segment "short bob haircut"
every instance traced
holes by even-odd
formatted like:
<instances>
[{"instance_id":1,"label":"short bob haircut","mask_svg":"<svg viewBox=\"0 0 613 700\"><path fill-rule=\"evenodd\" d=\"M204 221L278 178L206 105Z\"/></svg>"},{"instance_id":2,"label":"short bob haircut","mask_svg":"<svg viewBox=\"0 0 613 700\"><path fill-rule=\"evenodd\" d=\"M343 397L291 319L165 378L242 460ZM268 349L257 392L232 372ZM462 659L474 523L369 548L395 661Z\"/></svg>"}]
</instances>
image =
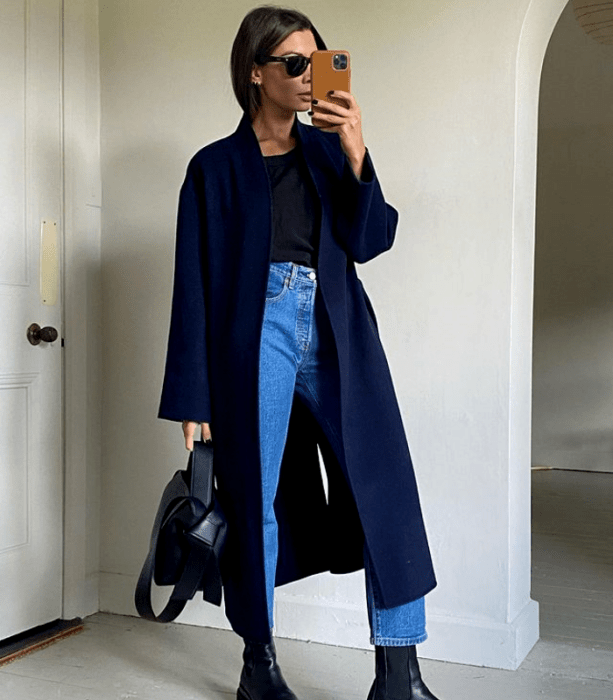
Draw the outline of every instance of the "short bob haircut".
<instances>
[{"instance_id":1,"label":"short bob haircut","mask_svg":"<svg viewBox=\"0 0 613 700\"><path fill-rule=\"evenodd\" d=\"M327 50L326 45L316 29L307 16L296 10L273 5L264 5L253 9L244 18L239 28L232 47L230 64L233 89L236 97L244 113L249 114L252 121L261 106L260 88L251 83L251 72L258 52L268 55L289 35L295 31L312 30L318 50Z\"/></svg>"}]
</instances>

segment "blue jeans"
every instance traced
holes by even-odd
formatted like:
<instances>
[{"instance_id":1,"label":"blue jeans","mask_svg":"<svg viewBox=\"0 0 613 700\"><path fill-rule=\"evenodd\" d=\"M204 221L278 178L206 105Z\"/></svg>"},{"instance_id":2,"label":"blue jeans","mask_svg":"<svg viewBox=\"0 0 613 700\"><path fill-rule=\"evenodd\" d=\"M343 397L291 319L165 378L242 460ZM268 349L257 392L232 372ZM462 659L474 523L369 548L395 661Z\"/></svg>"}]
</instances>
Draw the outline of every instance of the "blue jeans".
<instances>
[{"instance_id":1,"label":"blue jeans","mask_svg":"<svg viewBox=\"0 0 613 700\"><path fill-rule=\"evenodd\" d=\"M286 441L294 392L305 402L321 426L346 474L339 423L334 424L328 416L340 416L340 401L338 367L331 328L320 323L315 304L318 285L316 269L290 262L272 262L270 266L260 349L259 402L261 451L265 563L269 625L273 628L274 587L278 550L278 529L273 505L279 481L281 462ZM406 646L426 641L424 597L393 608L383 609L378 584L372 570L367 549L364 543L364 563L367 605L371 636L370 644L384 646Z\"/></svg>"}]
</instances>

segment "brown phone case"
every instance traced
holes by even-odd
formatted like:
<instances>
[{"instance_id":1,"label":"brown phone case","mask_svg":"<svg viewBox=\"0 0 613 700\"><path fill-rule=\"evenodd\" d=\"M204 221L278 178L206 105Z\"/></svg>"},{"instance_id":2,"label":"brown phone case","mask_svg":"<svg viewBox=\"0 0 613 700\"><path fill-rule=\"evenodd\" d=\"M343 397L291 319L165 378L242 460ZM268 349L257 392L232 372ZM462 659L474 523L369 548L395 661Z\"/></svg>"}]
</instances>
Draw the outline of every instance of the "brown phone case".
<instances>
[{"instance_id":1,"label":"brown phone case","mask_svg":"<svg viewBox=\"0 0 613 700\"><path fill-rule=\"evenodd\" d=\"M350 56L348 51L340 50L317 50L311 54L311 99L323 100L335 103L343 107L348 106L344 100L328 96L328 92L332 90L339 90L350 92ZM335 56L346 55L346 68L342 69L335 67Z\"/></svg>"}]
</instances>

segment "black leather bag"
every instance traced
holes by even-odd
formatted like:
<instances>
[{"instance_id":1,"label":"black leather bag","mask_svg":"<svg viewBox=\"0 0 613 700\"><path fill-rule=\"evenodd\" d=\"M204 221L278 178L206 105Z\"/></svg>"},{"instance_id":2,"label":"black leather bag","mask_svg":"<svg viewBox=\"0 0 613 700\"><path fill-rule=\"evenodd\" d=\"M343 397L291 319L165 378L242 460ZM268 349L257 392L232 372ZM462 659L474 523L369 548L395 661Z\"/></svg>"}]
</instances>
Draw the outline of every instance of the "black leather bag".
<instances>
[{"instance_id":1,"label":"black leather bag","mask_svg":"<svg viewBox=\"0 0 613 700\"><path fill-rule=\"evenodd\" d=\"M202 591L204 600L221 606L222 594L222 579L219 565L227 533L227 524L221 507L215 495L213 479L213 449L212 442L194 441L193 449L190 453L186 470L177 471L164 490L154 523L150 543L150 550L143 566L135 591L135 605L140 616L153 621L168 622L174 620L197 591ZM151 602L152 578L157 586L174 585L174 591L160 615L155 615Z\"/></svg>"}]
</instances>

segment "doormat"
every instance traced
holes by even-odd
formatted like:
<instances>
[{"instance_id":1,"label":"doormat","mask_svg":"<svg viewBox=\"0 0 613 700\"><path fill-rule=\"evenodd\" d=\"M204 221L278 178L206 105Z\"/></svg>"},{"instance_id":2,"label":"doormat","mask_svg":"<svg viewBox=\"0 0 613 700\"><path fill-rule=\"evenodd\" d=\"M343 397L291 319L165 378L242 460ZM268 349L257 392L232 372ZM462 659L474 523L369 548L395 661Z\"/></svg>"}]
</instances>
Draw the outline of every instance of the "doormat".
<instances>
[{"instance_id":1,"label":"doormat","mask_svg":"<svg viewBox=\"0 0 613 700\"><path fill-rule=\"evenodd\" d=\"M57 620L10 637L0 643L0 667L24 656L84 630L84 625L81 618L75 618L71 620Z\"/></svg>"}]
</instances>

